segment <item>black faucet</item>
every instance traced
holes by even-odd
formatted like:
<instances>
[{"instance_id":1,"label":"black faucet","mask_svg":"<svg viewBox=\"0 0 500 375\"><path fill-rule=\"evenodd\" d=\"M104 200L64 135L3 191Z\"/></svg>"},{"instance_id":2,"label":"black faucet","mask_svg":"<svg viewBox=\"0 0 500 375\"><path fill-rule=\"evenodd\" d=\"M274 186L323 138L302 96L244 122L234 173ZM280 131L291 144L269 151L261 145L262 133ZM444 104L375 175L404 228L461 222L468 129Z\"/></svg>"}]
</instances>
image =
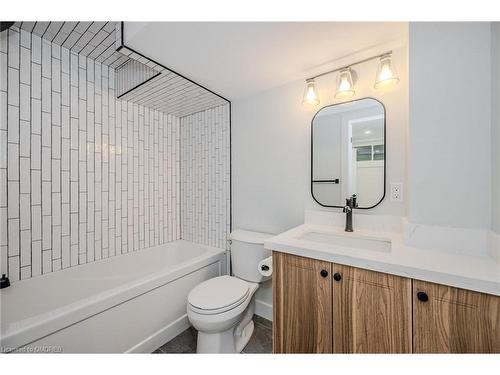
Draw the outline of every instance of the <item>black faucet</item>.
<instances>
[{"instance_id":1,"label":"black faucet","mask_svg":"<svg viewBox=\"0 0 500 375\"><path fill-rule=\"evenodd\" d=\"M345 231L348 232L353 232L353 226L352 221L353 209L358 207L357 202L357 198L355 194L354 193L351 197L346 199L346 204L343 209L343 212L346 213L346 220Z\"/></svg>"}]
</instances>

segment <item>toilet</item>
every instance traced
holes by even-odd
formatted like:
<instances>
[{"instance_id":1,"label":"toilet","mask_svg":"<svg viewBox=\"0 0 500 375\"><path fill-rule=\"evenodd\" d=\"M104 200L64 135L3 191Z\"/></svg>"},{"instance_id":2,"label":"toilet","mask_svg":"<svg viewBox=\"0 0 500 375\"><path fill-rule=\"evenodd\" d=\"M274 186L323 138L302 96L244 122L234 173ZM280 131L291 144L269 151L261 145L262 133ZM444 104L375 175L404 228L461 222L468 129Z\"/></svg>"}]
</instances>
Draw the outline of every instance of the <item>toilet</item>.
<instances>
[{"instance_id":1,"label":"toilet","mask_svg":"<svg viewBox=\"0 0 500 375\"><path fill-rule=\"evenodd\" d=\"M188 296L187 309L187 314L191 323L198 332L197 347L197 353L240 353L249 341L254 329L253 317L255 309L255 302L254 297L260 283L267 281L271 278L263 276L259 273L258 262L272 255L270 251L264 249L263 243L273 235L243 230L235 230L230 234L232 276L226 275L217 277L204 281L192 289Z\"/></svg>"}]
</instances>

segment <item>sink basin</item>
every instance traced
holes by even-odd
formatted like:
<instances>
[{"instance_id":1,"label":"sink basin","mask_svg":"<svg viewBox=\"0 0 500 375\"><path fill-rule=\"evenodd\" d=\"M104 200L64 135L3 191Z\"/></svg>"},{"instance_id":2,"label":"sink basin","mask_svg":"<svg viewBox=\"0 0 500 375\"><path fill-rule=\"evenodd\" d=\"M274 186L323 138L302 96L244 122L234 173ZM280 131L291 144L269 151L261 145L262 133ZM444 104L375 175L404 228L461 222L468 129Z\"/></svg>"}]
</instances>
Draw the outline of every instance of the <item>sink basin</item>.
<instances>
[{"instance_id":1,"label":"sink basin","mask_svg":"<svg viewBox=\"0 0 500 375\"><path fill-rule=\"evenodd\" d=\"M383 252L391 252L391 241L388 239L363 236L358 236L353 234L328 233L311 231L302 235L297 239L309 241L346 248L350 248Z\"/></svg>"}]
</instances>

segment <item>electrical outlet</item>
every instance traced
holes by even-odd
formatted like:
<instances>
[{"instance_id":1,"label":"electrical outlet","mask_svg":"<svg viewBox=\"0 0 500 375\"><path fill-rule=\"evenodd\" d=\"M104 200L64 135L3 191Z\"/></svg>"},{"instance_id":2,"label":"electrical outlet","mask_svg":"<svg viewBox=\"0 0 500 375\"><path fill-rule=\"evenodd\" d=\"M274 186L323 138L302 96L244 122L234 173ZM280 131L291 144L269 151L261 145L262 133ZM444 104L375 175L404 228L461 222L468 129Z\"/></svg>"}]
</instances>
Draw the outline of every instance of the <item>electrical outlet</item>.
<instances>
[{"instance_id":1,"label":"electrical outlet","mask_svg":"<svg viewBox=\"0 0 500 375\"><path fill-rule=\"evenodd\" d=\"M401 183L390 183L390 200L396 202L402 202L403 200L403 184Z\"/></svg>"}]
</instances>

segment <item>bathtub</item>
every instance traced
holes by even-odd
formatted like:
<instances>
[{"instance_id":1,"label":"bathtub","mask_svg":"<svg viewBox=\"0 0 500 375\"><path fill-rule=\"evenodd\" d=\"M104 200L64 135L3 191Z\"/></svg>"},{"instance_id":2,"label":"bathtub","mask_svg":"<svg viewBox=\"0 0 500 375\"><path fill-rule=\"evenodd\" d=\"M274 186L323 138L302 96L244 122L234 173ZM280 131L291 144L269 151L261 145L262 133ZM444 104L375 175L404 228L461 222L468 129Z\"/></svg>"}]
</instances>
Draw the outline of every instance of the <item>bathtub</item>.
<instances>
[{"instance_id":1,"label":"bathtub","mask_svg":"<svg viewBox=\"0 0 500 375\"><path fill-rule=\"evenodd\" d=\"M189 327L186 311L187 294L197 284L207 279L226 273L226 256L224 250L180 240L158 246L16 282L9 287L0 291L0 352L85 352L89 353L136 352L142 353L151 352Z\"/></svg>"}]
</instances>

